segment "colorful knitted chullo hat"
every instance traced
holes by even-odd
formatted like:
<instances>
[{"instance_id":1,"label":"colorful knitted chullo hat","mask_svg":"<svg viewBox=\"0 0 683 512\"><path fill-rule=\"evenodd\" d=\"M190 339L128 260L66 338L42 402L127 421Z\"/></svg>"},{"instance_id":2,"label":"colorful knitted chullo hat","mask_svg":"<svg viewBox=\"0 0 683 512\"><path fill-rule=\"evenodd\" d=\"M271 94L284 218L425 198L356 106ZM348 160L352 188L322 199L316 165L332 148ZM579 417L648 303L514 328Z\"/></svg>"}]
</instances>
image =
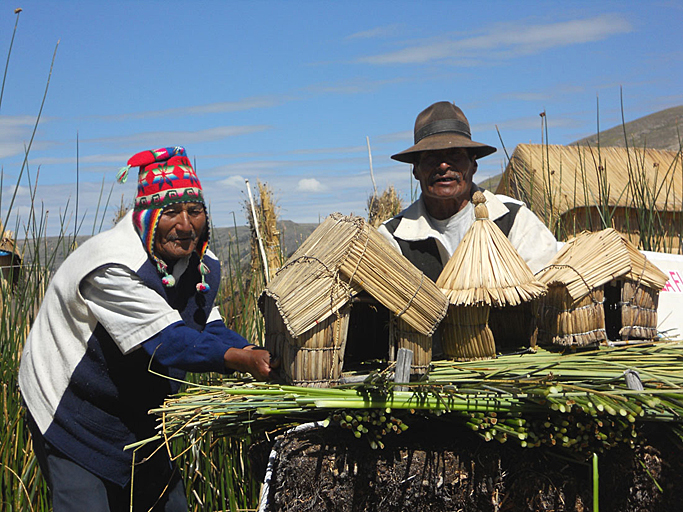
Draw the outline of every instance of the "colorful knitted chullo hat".
<instances>
[{"instance_id":1,"label":"colorful knitted chullo hat","mask_svg":"<svg viewBox=\"0 0 683 512\"><path fill-rule=\"evenodd\" d=\"M117 179L121 184L126 182L130 167L139 167L138 186L133 215L133 223L148 253L162 276L162 283L169 288L175 285L175 279L168 271L168 265L154 253L154 245L157 225L164 208L172 204L190 202L204 204L202 187L183 147L178 146L140 152L129 159L126 166L119 171ZM195 248L200 260L199 269L203 280L197 284L197 291L206 292L209 288L204 277L209 271L203 261L209 242L209 225L208 214L205 231Z\"/></svg>"}]
</instances>

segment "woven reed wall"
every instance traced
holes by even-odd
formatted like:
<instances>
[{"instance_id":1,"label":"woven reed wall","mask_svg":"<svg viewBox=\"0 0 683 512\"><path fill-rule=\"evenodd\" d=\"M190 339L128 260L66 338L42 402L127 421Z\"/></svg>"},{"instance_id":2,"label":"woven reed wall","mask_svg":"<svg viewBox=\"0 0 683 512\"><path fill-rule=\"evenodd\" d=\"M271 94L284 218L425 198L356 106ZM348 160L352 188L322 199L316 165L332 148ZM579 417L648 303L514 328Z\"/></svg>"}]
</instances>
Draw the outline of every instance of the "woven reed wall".
<instances>
[{"instance_id":1,"label":"woven reed wall","mask_svg":"<svg viewBox=\"0 0 683 512\"><path fill-rule=\"evenodd\" d=\"M656 211L656 233L643 232L642 237L649 238L650 250L662 252L681 254L683 249L683 212L677 211ZM602 223L601 214L597 207L593 206L588 207L582 206L568 210L561 215L563 230L560 238L564 240L577 235L583 230L592 231L601 229ZM641 228L638 218L638 210L628 207L616 207L613 214L611 227L623 234L629 242L637 247L641 246Z\"/></svg>"},{"instance_id":2,"label":"woven reed wall","mask_svg":"<svg viewBox=\"0 0 683 512\"><path fill-rule=\"evenodd\" d=\"M338 383L342 373L349 320L350 307L342 308L337 315L330 316L296 338L291 337L276 306L275 300L270 297L264 297L264 312L266 328L265 339L265 346L274 355L281 358L281 370L284 374L284 378L291 384L310 387L329 387Z\"/></svg>"},{"instance_id":3,"label":"woven reed wall","mask_svg":"<svg viewBox=\"0 0 683 512\"><path fill-rule=\"evenodd\" d=\"M422 375L428 373L432 358L432 337L418 332L403 320L394 316L391 320L390 325L390 340L396 344L396 349L393 354L398 353L398 349L403 348L413 351L413 361L411 367L411 374L418 375Z\"/></svg>"},{"instance_id":4,"label":"woven reed wall","mask_svg":"<svg viewBox=\"0 0 683 512\"><path fill-rule=\"evenodd\" d=\"M496 352L493 334L488 325L490 306L458 306L450 305L446 316L441 325L441 341L444 354L447 358L462 361L489 359L495 357Z\"/></svg>"},{"instance_id":5,"label":"woven reed wall","mask_svg":"<svg viewBox=\"0 0 683 512\"><path fill-rule=\"evenodd\" d=\"M593 289L591 293L580 299L573 301L565 286L559 285L549 285L548 293L541 301L539 325L539 342L546 344L550 343L565 346L585 346L606 340L604 305L604 290L602 286Z\"/></svg>"},{"instance_id":6,"label":"woven reed wall","mask_svg":"<svg viewBox=\"0 0 683 512\"><path fill-rule=\"evenodd\" d=\"M653 191L660 187L665 179L667 184L666 191L656 196L655 207L661 211L683 211L683 166L678 152L649 149L609 147L601 148L599 162L597 151L586 146L576 146L520 144L515 149L496 192L509 195L525 201L535 211L545 213L550 208L549 199L556 216L577 207L593 204L598 193L602 179L606 178L610 189L607 203L613 206L633 206L634 200L629 193L630 180L635 176L652 185ZM548 189L552 192L549 198Z\"/></svg>"},{"instance_id":7,"label":"woven reed wall","mask_svg":"<svg viewBox=\"0 0 683 512\"><path fill-rule=\"evenodd\" d=\"M622 340L637 339L655 339L657 335L657 312L659 292L650 288L639 286L638 283L628 279L624 279L622 283L621 296L621 327L619 334Z\"/></svg>"}]
</instances>

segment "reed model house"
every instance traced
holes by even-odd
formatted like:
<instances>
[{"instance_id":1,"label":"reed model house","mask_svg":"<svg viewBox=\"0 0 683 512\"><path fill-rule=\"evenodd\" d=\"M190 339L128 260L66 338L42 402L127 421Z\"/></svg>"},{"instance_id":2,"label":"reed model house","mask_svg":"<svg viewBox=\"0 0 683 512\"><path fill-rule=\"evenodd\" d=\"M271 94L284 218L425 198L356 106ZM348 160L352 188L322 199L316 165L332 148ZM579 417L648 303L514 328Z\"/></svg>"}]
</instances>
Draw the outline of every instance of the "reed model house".
<instances>
[{"instance_id":1,"label":"reed model house","mask_svg":"<svg viewBox=\"0 0 683 512\"><path fill-rule=\"evenodd\" d=\"M259 301L266 323L265 345L270 351L281 358L284 377L288 382L298 385L327 387L339 382L344 365L350 323L354 308L364 298L389 311L393 321L401 323L401 328L392 329L395 334L407 333L397 340L390 340L389 359L397 347L411 348L414 353L414 372L418 373L428 367L431 360L431 336L446 313L449 302L435 284L411 264L407 259L392 248L379 232L360 217L332 214L319 226L281 268L267 286Z\"/></svg>"},{"instance_id":2,"label":"reed model house","mask_svg":"<svg viewBox=\"0 0 683 512\"><path fill-rule=\"evenodd\" d=\"M510 310L522 320L517 325L532 326L535 319L533 301L546 293L546 286L536 279L527 265L497 225L489 219L484 194L476 191L472 199L475 206L475 221L445 266L436 283L448 298L450 303L448 314L440 330L442 347L446 358L462 361L493 358L496 354L497 348L494 333L489 325L490 317ZM527 334L526 343L533 344L533 333L531 329ZM511 324L504 337L515 336L514 329Z\"/></svg>"},{"instance_id":3,"label":"reed model house","mask_svg":"<svg viewBox=\"0 0 683 512\"><path fill-rule=\"evenodd\" d=\"M541 314L539 332L539 342L559 345L579 347L608 341L641 339L652 340L657 337L657 309L659 293L669 277L651 263L624 235L611 228L593 233L586 232L567 242L547 267L538 273L537 278L548 286L548 293L541 303Z\"/></svg>"}]
</instances>

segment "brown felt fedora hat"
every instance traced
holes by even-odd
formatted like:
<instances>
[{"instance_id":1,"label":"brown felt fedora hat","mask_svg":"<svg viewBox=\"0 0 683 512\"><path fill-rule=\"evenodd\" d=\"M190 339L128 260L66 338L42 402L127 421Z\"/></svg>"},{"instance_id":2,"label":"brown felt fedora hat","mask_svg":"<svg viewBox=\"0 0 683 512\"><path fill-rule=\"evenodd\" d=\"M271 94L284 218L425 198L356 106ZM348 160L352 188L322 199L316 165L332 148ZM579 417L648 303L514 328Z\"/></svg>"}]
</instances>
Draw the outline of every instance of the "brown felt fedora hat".
<instances>
[{"instance_id":1,"label":"brown felt fedora hat","mask_svg":"<svg viewBox=\"0 0 683 512\"><path fill-rule=\"evenodd\" d=\"M496 152L496 148L488 145L472 141L469 123L462 110L451 102L443 101L432 104L417 116L414 129L414 145L403 151L391 156L395 160L408 163L414 163L419 153L425 151L455 148L465 148L473 152L476 158L480 158Z\"/></svg>"}]
</instances>

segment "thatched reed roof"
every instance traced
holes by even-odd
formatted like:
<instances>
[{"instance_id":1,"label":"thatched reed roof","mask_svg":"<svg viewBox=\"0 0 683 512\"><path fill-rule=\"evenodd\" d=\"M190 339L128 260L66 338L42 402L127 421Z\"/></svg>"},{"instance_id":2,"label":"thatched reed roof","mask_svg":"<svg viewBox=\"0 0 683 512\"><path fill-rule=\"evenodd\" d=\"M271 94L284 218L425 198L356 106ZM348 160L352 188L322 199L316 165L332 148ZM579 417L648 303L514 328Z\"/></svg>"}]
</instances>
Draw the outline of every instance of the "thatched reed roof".
<instances>
[{"instance_id":1,"label":"thatched reed roof","mask_svg":"<svg viewBox=\"0 0 683 512\"><path fill-rule=\"evenodd\" d=\"M540 216L559 215L576 208L588 205L606 204L610 206L630 207L637 206L651 207L660 211L683 211L683 165L680 152L638 148L602 147L577 146L519 144L513 152L496 192L522 200ZM637 193L644 189L651 196L645 200L650 204L643 205L643 200ZM603 190L608 188L610 192L601 199Z\"/></svg>"},{"instance_id":2,"label":"thatched reed roof","mask_svg":"<svg viewBox=\"0 0 683 512\"><path fill-rule=\"evenodd\" d=\"M19 264L21 261L21 255L19 252L14 239L14 233L10 231L4 230L2 228L2 223L0 223L0 251L6 252L12 254L14 258L18 258Z\"/></svg>"},{"instance_id":3,"label":"thatched reed roof","mask_svg":"<svg viewBox=\"0 0 683 512\"><path fill-rule=\"evenodd\" d=\"M435 284L392 247L380 233L361 218L336 213L329 216L298 249L278 272L263 292L274 299L285 324L292 336L297 337L336 312L354 296L364 290L422 334L431 335L447 312L448 302Z\"/></svg>"},{"instance_id":4,"label":"thatched reed roof","mask_svg":"<svg viewBox=\"0 0 683 512\"><path fill-rule=\"evenodd\" d=\"M481 192L476 192L473 197L476 220L467 232L450 259L445 266L436 283L453 305L485 305L502 307L508 305L514 306L542 295L546 292L546 286L537 280L525 262L495 223L489 219L484 196Z\"/></svg>"},{"instance_id":5,"label":"thatched reed roof","mask_svg":"<svg viewBox=\"0 0 683 512\"><path fill-rule=\"evenodd\" d=\"M593 233L585 232L567 242L551 261L546 268L537 273L538 278L549 286L559 284L566 286L569 294L575 301L586 296L590 291L612 280L623 276L653 289L660 290L667 282L668 276L653 264L632 244L617 231L612 228Z\"/></svg>"}]
</instances>

